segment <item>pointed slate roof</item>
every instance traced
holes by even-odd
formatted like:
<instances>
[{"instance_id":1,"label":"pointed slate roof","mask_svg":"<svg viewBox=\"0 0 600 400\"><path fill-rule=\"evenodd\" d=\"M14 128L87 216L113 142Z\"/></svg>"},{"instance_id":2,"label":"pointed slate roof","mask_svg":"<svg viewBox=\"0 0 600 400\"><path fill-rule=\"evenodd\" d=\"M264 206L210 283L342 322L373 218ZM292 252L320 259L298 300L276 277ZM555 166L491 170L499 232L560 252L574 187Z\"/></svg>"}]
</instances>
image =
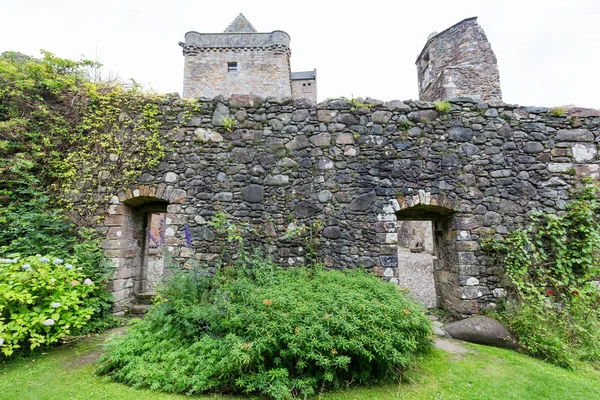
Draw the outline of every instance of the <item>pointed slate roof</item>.
<instances>
[{"instance_id":1,"label":"pointed slate roof","mask_svg":"<svg viewBox=\"0 0 600 400\"><path fill-rule=\"evenodd\" d=\"M257 33L256 29L252 25L241 12L227 28L224 32L227 33Z\"/></svg>"}]
</instances>

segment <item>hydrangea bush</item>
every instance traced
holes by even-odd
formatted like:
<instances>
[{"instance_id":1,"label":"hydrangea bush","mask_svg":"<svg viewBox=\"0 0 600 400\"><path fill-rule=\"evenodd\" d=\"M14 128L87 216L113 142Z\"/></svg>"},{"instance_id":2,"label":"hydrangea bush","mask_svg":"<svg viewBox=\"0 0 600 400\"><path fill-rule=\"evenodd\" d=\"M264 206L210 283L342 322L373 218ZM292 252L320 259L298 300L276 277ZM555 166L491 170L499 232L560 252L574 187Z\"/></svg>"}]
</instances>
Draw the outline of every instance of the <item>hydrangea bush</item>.
<instances>
[{"instance_id":1,"label":"hydrangea bush","mask_svg":"<svg viewBox=\"0 0 600 400\"><path fill-rule=\"evenodd\" d=\"M18 259L0 259L0 349L5 356L10 356L16 349L25 348L32 350L38 347L55 343L74 329L80 328L89 320L93 313L93 308L86 305L86 300L95 289L95 283L84 275L83 268L78 266L74 260L67 261L54 257L37 255Z\"/></svg>"}]
</instances>

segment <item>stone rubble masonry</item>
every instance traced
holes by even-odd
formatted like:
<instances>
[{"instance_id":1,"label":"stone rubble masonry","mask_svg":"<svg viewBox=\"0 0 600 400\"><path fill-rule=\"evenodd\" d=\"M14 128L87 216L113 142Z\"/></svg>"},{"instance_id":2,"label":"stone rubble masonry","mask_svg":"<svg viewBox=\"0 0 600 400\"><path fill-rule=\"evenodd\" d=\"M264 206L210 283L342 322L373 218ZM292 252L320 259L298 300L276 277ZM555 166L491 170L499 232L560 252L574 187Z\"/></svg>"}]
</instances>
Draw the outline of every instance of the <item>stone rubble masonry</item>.
<instances>
[{"instance_id":1,"label":"stone rubble masonry","mask_svg":"<svg viewBox=\"0 0 600 400\"><path fill-rule=\"evenodd\" d=\"M111 285L116 299L115 312L130 304L145 278L143 266L144 220L141 216L144 205L161 204L166 211L166 249L178 265L188 268L214 268L223 246L230 246L225 237L207 224L219 210L229 213L234 224L247 223L259 232L246 238L248 248L261 249L281 265L302 265L306 261L307 247L305 238L285 235L288 230L321 219L323 229L319 236L318 258L329 268L365 268L388 281L398 282L398 220L432 220L435 252L434 274L438 305L459 316L469 316L494 305L506 293L502 285L502 271L479 246L481 238L492 236L501 237L526 220L531 209L551 213L564 211L572 185L583 176L598 178L600 173L596 149L600 141L600 112L593 110L555 117L548 108L515 106L497 101L486 103L464 98L451 102L452 110L448 116L438 115L433 104L419 101L380 101L372 99L357 99L374 107L353 109L344 98L316 104L307 99L291 100L239 96L199 99L193 104L176 96L165 98L160 105L165 156L157 167L143 172L137 183L112 197L100 230L105 236L105 253L119 265ZM232 133L212 121L217 113L237 119ZM186 224L193 246L186 248Z\"/></svg>"},{"instance_id":2,"label":"stone rubble masonry","mask_svg":"<svg viewBox=\"0 0 600 400\"><path fill-rule=\"evenodd\" d=\"M430 36L416 62L417 66L419 89L419 99L423 101L432 101L448 99L463 96L473 97L484 101L501 100L501 91L497 59L483 30L477 23L477 17L466 19L452 26L439 34L435 33Z\"/></svg>"}]
</instances>

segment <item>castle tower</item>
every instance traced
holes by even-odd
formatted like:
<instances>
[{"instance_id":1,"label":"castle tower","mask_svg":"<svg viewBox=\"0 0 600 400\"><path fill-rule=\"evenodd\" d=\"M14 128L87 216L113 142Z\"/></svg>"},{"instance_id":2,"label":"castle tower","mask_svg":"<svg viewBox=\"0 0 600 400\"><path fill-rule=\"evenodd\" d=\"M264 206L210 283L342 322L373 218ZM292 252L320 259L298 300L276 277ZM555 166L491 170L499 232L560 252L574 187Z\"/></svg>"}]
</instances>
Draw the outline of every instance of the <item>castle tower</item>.
<instances>
[{"instance_id":1,"label":"castle tower","mask_svg":"<svg viewBox=\"0 0 600 400\"><path fill-rule=\"evenodd\" d=\"M290 38L288 34L279 30L268 33L258 33L243 14L239 14L223 33L206 33L190 32L186 33L184 43L180 42L185 59L184 72L183 97L213 97L220 95L227 97L233 94L249 94L264 97L273 96L277 98L292 97L292 91L290 61Z\"/></svg>"},{"instance_id":2,"label":"castle tower","mask_svg":"<svg viewBox=\"0 0 600 400\"><path fill-rule=\"evenodd\" d=\"M486 101L493 100L501 100L501 92L499 74L496 57L483 30L477 23L477 16L463 20L440 33L432 33L416 61L418 73L419 93L419 99L423 101L433 101L452 98L459 96L467 96Z\"/></svg>"}]
</instances>

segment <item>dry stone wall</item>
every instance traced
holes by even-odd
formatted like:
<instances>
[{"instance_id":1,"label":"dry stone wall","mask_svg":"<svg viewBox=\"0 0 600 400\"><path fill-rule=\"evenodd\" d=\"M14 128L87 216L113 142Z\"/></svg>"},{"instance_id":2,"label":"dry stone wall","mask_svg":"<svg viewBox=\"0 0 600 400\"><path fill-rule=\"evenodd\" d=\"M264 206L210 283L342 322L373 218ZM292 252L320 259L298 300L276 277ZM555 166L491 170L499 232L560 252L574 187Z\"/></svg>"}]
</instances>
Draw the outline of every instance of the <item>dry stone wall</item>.
<instances>
[{"instance_id":1,"label":"dry stone wall","mask_svg":"<svg viewBox=\"0 0 600 400\"><path fill-rule=\"evenodd\" d=\"M398 282L398 220L432 220L435 249L434 275L438 304L459 316L468 316L493 305L506 294L502 286L502 272L480 248L479 239L491 235L504 235L527 219L527 214L535 208L552 214L564 210L571 187L579 176L598 176L597 145L600 140L600 114L593 110L574 109L559 117L546 108L522 107L501 103L480 103L468 98L456 99L448 116L439 114L431 103L412 101L357 100L369 105L352 108L346 99L338 99L316 104L306 99L282 101L246 96L234 96L230 98L198 99L195 105L172 96L161 105L166 156L157 168L143 172L136 185L114 196L102 229L108 234L105 246L119 268L113 284L118 301L116 312L138 292L135 282L144 280L143 254L136 254L144 240L129 221L143 221L144 208L166 210L165 246L177 263L188 268L211 268L217 262L226 238L207 224L219 210L228 212L233 223L247 223L258 232L247 237L249 248L259 248L283 265L304 265L308 250L306 238L285 234L321 220L318 232L318 257L329 268L367 268L388 281ZM237 125L230 133L222 127L222 118L234 117ZM186 225L193 246L186 247Z\"/></svg>"}]
</instances>

